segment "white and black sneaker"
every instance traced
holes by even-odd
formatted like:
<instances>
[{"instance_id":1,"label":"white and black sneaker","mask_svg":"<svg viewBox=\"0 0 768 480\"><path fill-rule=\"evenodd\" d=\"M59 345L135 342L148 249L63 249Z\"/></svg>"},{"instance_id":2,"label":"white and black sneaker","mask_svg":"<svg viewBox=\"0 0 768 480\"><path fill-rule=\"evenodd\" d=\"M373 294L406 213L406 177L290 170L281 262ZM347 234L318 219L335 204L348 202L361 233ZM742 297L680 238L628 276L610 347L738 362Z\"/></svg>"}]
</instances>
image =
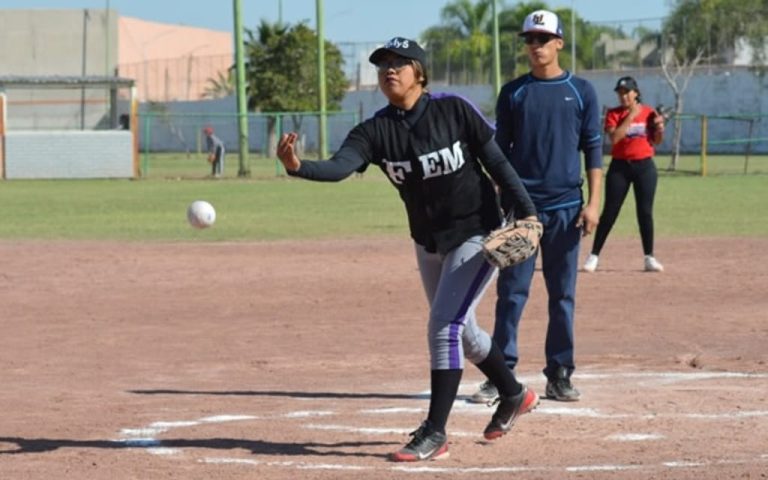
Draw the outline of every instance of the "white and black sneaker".
<instances>
[{"instance_id":1,"label":"white and black sneaker","mask_svg":"<svg viewBox=\"0 0 768 480\"><path fill-rule=\"evenodd\" d=\"M478 389L468 400L470 403L487 404L493 404L499 397L498 389L496 387L490 380L486 380L480 385Z\"/></svg>"}]
</instances>

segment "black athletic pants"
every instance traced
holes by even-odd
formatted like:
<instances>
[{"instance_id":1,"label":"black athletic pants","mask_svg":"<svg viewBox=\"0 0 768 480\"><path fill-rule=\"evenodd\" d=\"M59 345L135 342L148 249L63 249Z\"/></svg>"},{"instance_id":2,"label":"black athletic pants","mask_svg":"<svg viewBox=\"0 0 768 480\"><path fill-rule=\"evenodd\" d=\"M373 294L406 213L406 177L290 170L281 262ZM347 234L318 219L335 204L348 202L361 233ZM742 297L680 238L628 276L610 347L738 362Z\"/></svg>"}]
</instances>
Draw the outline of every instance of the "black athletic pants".
<instances>
[{"instance_id":1,"label":"black athletic pants","mask_svg":"<svg viewBox=\"0 0 768 480\"><path fill-rule=\"evenodd\" d=\"M614 159L610 163L605 182L605 203L597 228L591 253L598 256L617 218L630 186L633 185L636 205L636 212L644 254L653 255L654 233L653 216L652 212L657 182L657 170L652 158L648 158L643 160L633 161Z\"/></svg>"}]
</instances>

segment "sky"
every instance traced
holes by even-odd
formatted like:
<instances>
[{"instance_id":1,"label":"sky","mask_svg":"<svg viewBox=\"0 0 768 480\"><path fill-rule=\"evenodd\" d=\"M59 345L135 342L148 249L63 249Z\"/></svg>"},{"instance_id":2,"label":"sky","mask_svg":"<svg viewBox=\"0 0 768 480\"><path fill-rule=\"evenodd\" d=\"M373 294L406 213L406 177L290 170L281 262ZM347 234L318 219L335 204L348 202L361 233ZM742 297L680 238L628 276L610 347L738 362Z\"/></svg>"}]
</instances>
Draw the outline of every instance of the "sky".
<instances>
[{"instance_id":1,"label":"sky","mask_svg":"<svg viewBox=\"0 0 768 480\"><path fill-rule=\"evenodd\" d=\"M440 24L440 11L447 1L443 0L323 0L325 37L331 42L383 42L394 36L417 38L425 29ZM225 31L233 30L233 1L220 0L3 0L0 5L4 9L103 9L108 7L117 10L120 15L134 17L145 20ZM670 12L669 0L646 0L635 2L612 0L543 0L552 8L574 8L580 17L595 23L633 20L622 24L628 34L635 27L659 28L661 18ZM305 20L311 28L316 28L315 10L318 0L241 0L243 27L255 29L263 18L271 23L281 20L290 24ZM515 5L517 0L500 0L499 5Z\"/></svg>"}]
</instances>

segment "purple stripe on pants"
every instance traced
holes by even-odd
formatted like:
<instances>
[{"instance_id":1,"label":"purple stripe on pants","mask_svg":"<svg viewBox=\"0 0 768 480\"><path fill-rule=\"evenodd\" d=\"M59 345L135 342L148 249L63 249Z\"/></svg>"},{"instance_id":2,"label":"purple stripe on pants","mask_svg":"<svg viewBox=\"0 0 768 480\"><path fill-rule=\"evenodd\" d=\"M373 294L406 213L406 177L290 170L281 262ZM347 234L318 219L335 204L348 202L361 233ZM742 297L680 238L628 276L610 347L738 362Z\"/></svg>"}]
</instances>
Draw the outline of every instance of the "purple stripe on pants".
<instances>
[{"instance_id":1,"label":"purple stripe on pants","mask_svg":"<svg viewBox=\"0 0 768 480\"><path fill-rule=\"evenodd\" d=\"M462 302L456 317L451 323L449 337L449 369L458 369L461 365L461 359L459 353L459 347L461 340L459 337L459 330L466 320L467 311L474 301L491 267L488 263L484 262L475 277L471 283L466 295Z\"/></svg>"}]
</instances>

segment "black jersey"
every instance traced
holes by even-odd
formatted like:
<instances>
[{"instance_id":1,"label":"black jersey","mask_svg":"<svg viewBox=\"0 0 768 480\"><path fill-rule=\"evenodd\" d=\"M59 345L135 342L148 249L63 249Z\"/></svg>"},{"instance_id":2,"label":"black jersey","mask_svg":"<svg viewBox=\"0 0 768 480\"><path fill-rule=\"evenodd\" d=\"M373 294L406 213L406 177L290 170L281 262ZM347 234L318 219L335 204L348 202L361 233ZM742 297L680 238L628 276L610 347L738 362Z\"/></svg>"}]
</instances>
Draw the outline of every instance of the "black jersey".
<instances>
[{"instance_id":1,"label":"black jersey","mask_svg":"<svg viewBox=\"0 0 768 480\"><path fill-rule=\"evenodd\" d=\"M412 110L404 111L390 105L353 129L332 159L322 162L303 162L295 175L316 180L338 180L357 170L364 171L370 163L376 165L385 173L403 201L407 212L411 236L415 242L434 252L447 253L472 236L486 234L501 224L501 214L494 185L482 169L484 165L502 189L510 191L515 201L515 212L519 218L535 214L535 209L515 173L493 140L494 130L472 104L460 97L451 95L434 95L424 93ZM498 155L486 152L491 147Z\"/></svg>"}]
</instances>

